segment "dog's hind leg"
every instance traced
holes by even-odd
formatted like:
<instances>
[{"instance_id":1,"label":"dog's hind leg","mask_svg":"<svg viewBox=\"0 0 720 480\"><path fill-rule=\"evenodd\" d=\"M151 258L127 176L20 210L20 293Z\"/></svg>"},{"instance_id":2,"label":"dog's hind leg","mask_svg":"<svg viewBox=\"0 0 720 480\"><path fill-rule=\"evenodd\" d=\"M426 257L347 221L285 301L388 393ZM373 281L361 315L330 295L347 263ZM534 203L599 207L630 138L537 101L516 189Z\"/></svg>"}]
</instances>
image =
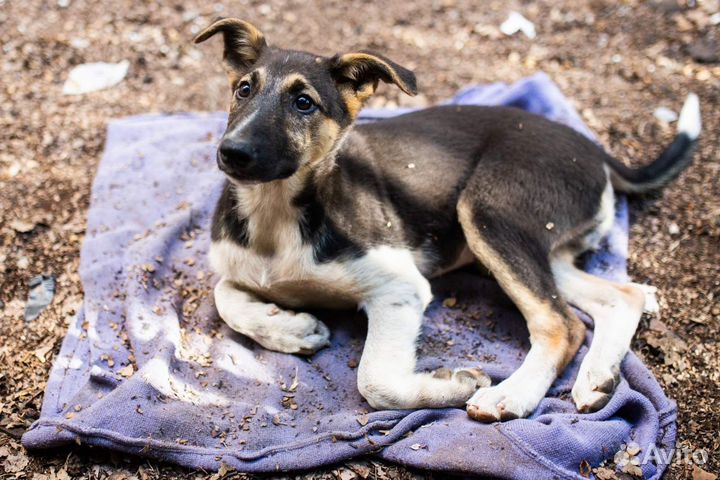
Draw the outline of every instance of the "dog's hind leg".
<instances>
[{"instance_id":1,"label":"dog's hind leg","mask_svg":"<svg viewBox=\"0 0 720 480\"><path fill-rule=\"evenodd\" d=\"M572 393L577 409L582 412L596 411L604 406L610 399L618 379L620 365L628 349L641 317L644 305L644 292L630 284L618 284L589 274L578 269L574 264L574 255L567 251L561 251L553 255L551 265L556 282L561 293L569 302L582 310L592 317L594 322L594 336L590 347L581 365Z\"/></svg>"},{"instance_id":2,"label":"dog's hind leg","mask_svg":"<svg viewBox=\"0 0 720 480\"><path fill-rule=\"evenodd\" d=\"M528 416L534 410L556 378L576 352L584 337L584 325L560 296L554 281L549 258L550 248L543 241L542 232L531 234L532 230L517 224L492 208L491 201L479 201L479 196L464 192L458 204L459 219L471 250L493 274L500 285L517 306L526 320L530 336L531 348L520 367L507 379L495 386L479 389L467 403L468 414L474 419L487 422Z\"/></svg>"}]
</instances>

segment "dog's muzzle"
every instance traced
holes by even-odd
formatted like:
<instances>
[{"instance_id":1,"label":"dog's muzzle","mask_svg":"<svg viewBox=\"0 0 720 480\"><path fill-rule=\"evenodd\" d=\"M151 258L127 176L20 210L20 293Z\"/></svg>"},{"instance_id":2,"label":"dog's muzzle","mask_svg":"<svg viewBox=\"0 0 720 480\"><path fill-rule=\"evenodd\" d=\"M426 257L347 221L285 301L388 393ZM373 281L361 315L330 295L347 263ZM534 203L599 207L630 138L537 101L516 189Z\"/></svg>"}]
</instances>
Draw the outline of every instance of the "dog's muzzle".
<instances>
[{"instance_id":1,"label":"dog's muzzle","mask_svg":"<svg viewBox=\"0 0 720 480\"><path fill-rule=\"evenodd\" d=\"M226 138L221 141L217 151L217 162L219 169L232 179L243 182L267 182L289 177L298 169L297 162L289 158L280 156L276 152L261 148L250 142Z\"/></svg>"},{"instance_id":2,"label":"dog's muzzle","mask_svg":"<svg viewBox=\"0 0 720 480\"><path fill-rule=\"evenodd\" d=\"M257 163L257 153L254 147L250 144L246 142L240 142L229 139L223 139L219 146L217 157L218 166L223 172L233 176L241 176L250 169Z\"/></svg>"}]
</instances>

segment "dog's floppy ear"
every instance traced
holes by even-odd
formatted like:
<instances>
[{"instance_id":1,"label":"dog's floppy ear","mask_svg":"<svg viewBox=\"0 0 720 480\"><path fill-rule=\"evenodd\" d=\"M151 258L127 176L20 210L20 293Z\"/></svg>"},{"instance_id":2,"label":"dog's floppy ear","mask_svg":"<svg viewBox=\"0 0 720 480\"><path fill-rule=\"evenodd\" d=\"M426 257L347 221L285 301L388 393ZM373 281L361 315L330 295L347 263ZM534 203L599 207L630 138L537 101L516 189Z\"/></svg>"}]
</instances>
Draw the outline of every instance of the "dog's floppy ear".
<instances>
[{"instance_id":1,"label":"dog's floppy ear","mask_svg":"<svg viewBox=\"0 0 720 480\"><path fill-rule=\"evenodd\" d=\"M262 51L267 45L264 36L256 27L249 23L235 18L222 18L217 20L198 34L194 39L194 43L201 43L219 32L222 32L224 41L224 51L223 58L233 67L242 69L246 69L256 62Z\"/></svg>"},{"instance_id":2,"label":"dog's floppy ear","mask_svg":"<svg viewBox=\"0 0 720 480\"><path fill-rule=\"evenodd\" d=\"M337 55L331 59L331 70L338 83L350 83L358 94L359 99L363 100L373 94L379 80L397 85L405 93L412 96L417 94L416 78L413 72L378 54L367 51L360 51L355 53L348 53L341 55Z\"/></svg>"}]
</instances>

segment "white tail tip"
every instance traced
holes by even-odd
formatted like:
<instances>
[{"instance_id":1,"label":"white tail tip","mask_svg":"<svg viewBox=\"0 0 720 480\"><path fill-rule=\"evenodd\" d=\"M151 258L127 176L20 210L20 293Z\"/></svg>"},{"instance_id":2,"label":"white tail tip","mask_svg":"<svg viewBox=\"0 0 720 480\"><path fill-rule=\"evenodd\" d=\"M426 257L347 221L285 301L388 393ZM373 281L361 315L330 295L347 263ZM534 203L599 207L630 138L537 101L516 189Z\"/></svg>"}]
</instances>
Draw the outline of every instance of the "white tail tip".
<instances>
[{"instance_id":1,"label":"white tail tip","mask_svg":"<svg viewBox=\"0 0 720 480\"><path fill-rule=\"evenodd\" d=\"M684 133L692 140L697 139L700 135L702 123L698 96L691 92L687 97L680 113L677 126L678 130L678 133Z\"/></svg>"}]
</instances>

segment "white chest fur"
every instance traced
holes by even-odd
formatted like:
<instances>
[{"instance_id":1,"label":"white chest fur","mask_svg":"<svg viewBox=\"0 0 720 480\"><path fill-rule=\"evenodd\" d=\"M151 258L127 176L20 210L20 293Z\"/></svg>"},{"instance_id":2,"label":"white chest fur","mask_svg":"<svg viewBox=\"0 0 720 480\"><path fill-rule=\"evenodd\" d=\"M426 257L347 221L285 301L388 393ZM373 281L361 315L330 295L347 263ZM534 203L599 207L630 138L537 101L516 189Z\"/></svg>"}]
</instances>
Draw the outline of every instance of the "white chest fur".
<instances>
[{"instance_id":1,"label":"white chest fur","mask_svg":"<svg viewBox=\"0 0 720 480\"><path fill-rule=\"evenodd\" d=\"M308 306L313 307L351 307L359 302L360 290L345 264L334 262L319 264L315 262L311 248L306 245L287 245L277 250L271 255L262 255L251 249L242 247L230 241L225 240L211 244L210 259L213 269L242 288L250 291L265 299L292 307Z\"/></svg>"},{"instance_id":2,"label":"white chest fur","mask_svg":"<svg viewBox=\"0 0 720 480\"><path fill-rule=\"evenodd\" d=\"M247 220L248 248L228 240L213 241L210 251L211 267L224 278L237 284L239 288L253 293L262 298L289 307L347 308L357 306L375 292L395 283L410 284L429 299L429 285L418 269L424 262L422 252L412 252L407 249L382 246L369 249L360 258L344 258L328 262L317 263L314 256L312 246L303 241L299 226L299 213L292 205L292 193L299 187L272 182L255 187L236 190L237 208Z\"/></svg>"},{"instance_id":3,"label":"white chest fur","mask_svg":"<svg viewBox=\"0 0 720 480\"><path fill-rule=\"evenodd\" d=\"M414 257L409 250L386 247L372 248L360 259L317 263L309 246L299 245L277 250L273 255L265 256L226 240L211 244L210 261L213 269L224 278L232 281L241 288L252 292L262 298L290 307L352 308L363 302L371 292L386 288L395 283L411 284L421 295L426 303L430 298L430 290L428 282L417 269Z\"/></svg>"}]
</instances>

